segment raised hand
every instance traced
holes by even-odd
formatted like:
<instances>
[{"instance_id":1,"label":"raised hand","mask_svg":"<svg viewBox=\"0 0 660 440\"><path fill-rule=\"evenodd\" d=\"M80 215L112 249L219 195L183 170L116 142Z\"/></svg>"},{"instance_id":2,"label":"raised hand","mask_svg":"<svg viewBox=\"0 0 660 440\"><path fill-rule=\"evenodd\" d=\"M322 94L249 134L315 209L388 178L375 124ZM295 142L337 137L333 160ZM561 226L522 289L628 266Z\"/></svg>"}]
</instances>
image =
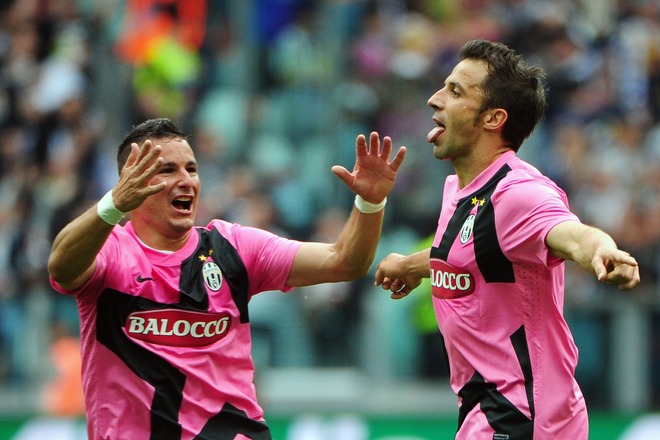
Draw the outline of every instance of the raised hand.
<instances>
[{"instance_id":1,"label":"raised hand","mask_svg":"<svg viewBox=\"0 0 660 440\"><path fill-rule=\"evenodd\" d=\"M159 145L154 145L151 140L147 140L140 146L136 143L131 144L131 152L122 170L118 181L113 190L113 198L116 208L123 212L128 212L136 208L142 204L145 199L154 194L161 191L165 188L166 183L162 182L156 185L148 184L161 168L163 161L160 156L161 148Z\"/></svg>"},{"instance_id":2,"label":"raised hand","mask_svg":"<svg viewBox=\"0 0 660 440\"><path fill-rule=\"evenodd\" d=\"M332 167L332 172L340 178L355 194L359 195L365 200L372 203L379 203L389 194L393 187L398 169L403 162L406 152L406 147L401 146L391 162L389 159L392 152L392 141L390 137L384 137L382 143L377 132L371 132L369 139L369 145L363 133L356 137L356 162L352 173L342 166L336 165Z\"/></svg>"}]
</instances>

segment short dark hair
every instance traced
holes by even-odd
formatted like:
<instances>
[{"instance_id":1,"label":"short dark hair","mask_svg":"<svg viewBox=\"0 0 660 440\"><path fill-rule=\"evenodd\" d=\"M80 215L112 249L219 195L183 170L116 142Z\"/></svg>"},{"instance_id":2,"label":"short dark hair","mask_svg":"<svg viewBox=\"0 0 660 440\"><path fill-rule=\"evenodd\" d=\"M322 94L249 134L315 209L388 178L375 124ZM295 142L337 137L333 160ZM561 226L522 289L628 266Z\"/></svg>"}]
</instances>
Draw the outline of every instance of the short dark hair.
<instances>
[{"instance_id":1,"label":"short dark hair","mask_svg":"<svg viewBox=\"0 0 660 440\"><path fill-rule=\"evenodd\" d=\"M153 118L145 121L134 127L119 145L117 153L117 160L118 170L120 174L131 152L130 145L133 143L141 144L148 139L157 140L161 140L180 139L187 140L187 136L168 118Z\"/></svg>"},{"instance_id":2,"label":"short dark hair","mask_svg":"<svg viewBox=\"0 0 660 440\"><path fill-rule=\"evenodd\" d=\"M481 86L484 94L484 100L479 113L494 108L502 108L507 111L508 117L503 130L502 137L513 150L517 152L522 143L532 132L534 128L541 118L547 105L546 96L546 74L541 67L530 65L518 53L501 43L478 39L467 42L460 50L460 60L473 59L485 61L488 66L488 73Z\"/></svg>"}]
</instances>

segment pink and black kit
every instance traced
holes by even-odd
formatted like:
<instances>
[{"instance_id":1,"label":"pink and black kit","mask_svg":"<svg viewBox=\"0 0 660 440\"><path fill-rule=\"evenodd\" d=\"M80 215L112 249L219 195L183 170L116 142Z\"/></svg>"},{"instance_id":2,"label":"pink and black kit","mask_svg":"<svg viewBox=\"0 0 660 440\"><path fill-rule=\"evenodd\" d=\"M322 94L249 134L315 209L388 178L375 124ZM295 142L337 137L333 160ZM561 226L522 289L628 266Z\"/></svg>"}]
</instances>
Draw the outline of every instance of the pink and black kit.
<instances>
[{"instance_id":1,"label":"pink and black kit","mask_svg":"<svg viewBox=\"0 0 660 440\"><path fill-rule=\"evenodd\" d=\"M459 415L456 439L528 440L588 439L588 427L585 401L574 376L579 353L563 315L564 297L564 261L552 255L545 241L548 232L560 222L579 220L569 209L566 195L556 184L510 151L501 156L466 187L459 189L456 175L447 177L437 230L430 255L433 302L439 327L444 339L449 363L451 385L458 398Z\"/></svg>"},{"instance_id":2,"label":"pink and black kit","mask_svg":"<svg viewBox=\"0 0 660 440\"><path fill-rule=\"evenodd\" d=\"M248 303L252 295L265 291L290 290L285 284L296 252L301 243L276 236L268 232L215 219L207 227L194 227L186 244L179 251L168 253L152 249L139 241L129 221L125 226L116 226L96 259L97 267L91 279L76 291L66 291L53 282L55 290L75 297L79 308L88 433L90 440L111 439L154 440L232 440L239 439L270 440L271 436L256 398L249 323Z\"/></svg>"}]
</instances>

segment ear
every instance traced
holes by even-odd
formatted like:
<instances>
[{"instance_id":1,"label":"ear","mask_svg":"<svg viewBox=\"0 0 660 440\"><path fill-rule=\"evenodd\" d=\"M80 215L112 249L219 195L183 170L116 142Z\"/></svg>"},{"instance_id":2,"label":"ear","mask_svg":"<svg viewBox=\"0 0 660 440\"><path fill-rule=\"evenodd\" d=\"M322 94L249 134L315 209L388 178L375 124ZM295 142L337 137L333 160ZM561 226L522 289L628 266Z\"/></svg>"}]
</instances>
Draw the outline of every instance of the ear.
<instances>
[{"instance_id":1,"label":"ear","mask_svg":"<svg viewBox=\"0 0 660 440\"><path fill-rule=\"evenodd\" d=\"M508 114L505 109L499 108L495 108L485 112L482 119L484 124L484 128L489 131L496 131L500 132L504 129L504 125L508 118Z\"/></svg>"}]
</instances>

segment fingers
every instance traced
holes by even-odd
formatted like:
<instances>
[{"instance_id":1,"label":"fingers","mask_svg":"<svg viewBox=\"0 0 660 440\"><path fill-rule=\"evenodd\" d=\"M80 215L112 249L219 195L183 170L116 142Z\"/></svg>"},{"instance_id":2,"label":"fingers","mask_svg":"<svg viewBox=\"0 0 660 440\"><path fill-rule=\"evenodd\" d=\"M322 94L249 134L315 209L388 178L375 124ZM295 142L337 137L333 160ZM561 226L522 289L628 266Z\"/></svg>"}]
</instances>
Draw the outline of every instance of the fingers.
<instances>
[{"instance_id":1,"label":"fingers","mask_svg":"<svg viewBox=\"0 0 660 440\"><path fill-rule=\"evenodd\" d=\"M608 284L617 285L619 290L630 290L639 284L640 280L639 266L636 260L626 252L620 251L605 261L599 260L594 262L594 270L596 271L598 280Z\"/></svg>"},{"instance_id":2,"label":"fingers","mask_svg":"<svg viewBox=\"0 0 660 440\"><path fill-rule=\"evenodd\" d=\"M401 299L407 296L413 289L405 284L403 280L397 279L392 279L388 277L383 276L377 272L376 275L375 286L381 286L384 290L388 290L392 292L389 298L396 299Z\"/></svg>"},{"instance_id":3,"label":"fingers","mask_svg":"<svg viewBox=\"0 0 660 440\"><path fill-rule=\"evenodd\" d=\"M405 284L403 280L397 279L393 280L389 278L385 278L383 281L382 286L384 290L389 290L392 292L389 298L396 299L401 299L407 296L413 289Z\"/></svg>"},{"instance_id":4,"label":"fingers","mask_svg":"<svg viewBox=\"0 0 660 440\"><path fill-rule=\"evenodd\" d=\"M126 168L134 165L134 164L138 159L139 154L140 156L140 150L139 146L135 143L132 143L130 146L131 151L124 166L124 168Z\"/></svg>"},{"instance_id":5,"label":"fingers","mask_svg":"<svg viewBox=\"0 0 660 440\"><path fill-rule=\"evenodd\" d=\"M610 284L616 284L619 290L630 290L639 284L640 280L639 267L636 265L621 264L623 265L617 265L614 270L607 274L605 281Z\"/></svg>"},{"instance_id":6,"label":"fingers","mask_svg":"<svg viewBox=\"0 0 660 440\"><path fill-rule=\"evenodd\" d=\"M367 145L366 138L363 134L359 134L356 139L356 156L358 157L363 156L368 154L368 149Z\"/></svg>"},{"instance_id":7,"label":"fingers","mask_svg":"<svg viewBox=\"0 0 660 440\"><path fill-rule=\"evenodd\" d=\"M390 296L391 299L398 300L406 297L409 294L402 291L401 292L393 293Z\"/></svg>"},{"instance_id":8,"label":"fingers","mask_svg":"<svg viewBox=\"0 0 660 440\"><path fill-rule=\"evenodd\" d=\"M121 173L119 180L115 186L113 193L116 198L115 202L118 209L124 212L128 212L134 209L138 206L148 197L163 190L167 186L166 182L150 185L151 180L160 170L162 166L163 160L160 156L161 152L161 146L153 144L152 140L147 140L140 146L136 143L131 143L131 152Z\"/></svg>"},{"instance_id":9,"label":"fingers","mask_svg":"<svg viewBox=\"0 0 660 440\"><path fill-rule=\"evenodd\" d=\"M390 136L384 136L382 144L382 151L381 148L380 136L376 131L370 133L370 148L369 152L373 155L378 155L385 158L389 158L392 150L392 142Z\"/></svg>"},{"instance_id":10,"label":"fingers","mask_svg":"<svg viewBox=\"0 0 660 440\"><path fill-rule=\"evenodd\" d=\"M161 150L160 145L153 145L152 140L146 140L143 144L140 150L140 153L138 165L138 169L141 168L144 173L152 176L160 168L161 164L160 156Z\"/></svg>"},{"instance_id":11,"label":"fingers","mask_svg":"<svg viewBox=\"0 0 660 440\"><path fill-rule=\"evenodd\" d=\"M378 133L374 131L370 133L368 144L365 134L359 134L356 138L356 155L359 163L361 157L370 156L381 159L389 165L392 172L396 173L400 167L404 160L407 150L405 146L401 146L390 163L389 159L393 149L392 139L388 136L383 137L382 142ZM333 170L333 172L339 176L339 174Z\"/></svg>"},{"instance_id":12,"label":"fingers","mask_svg":"<svg viewBox=\"0 0 660 440\"><path fill-rule=\"evenodd\" d=\"M386 276L382 275L382 273L378 270L377 270L375 275L375 279L374 286L381 286L385 290L389 290L391 285L393 281L392 279Z\"/></svg>"},{"instance_id":13,"label":"fingers","mask_svg":"<svg viewBox=\"0 0 660 440\"><path fill-rule=\"evenodd\" d=\"M161 164L159 160L161 151L160 145L154 145L151 140L147 140L140 146L136 143L131 143L131 152L124 166L124 170L134 168L136 173L146 173L152 176L159 168Z\"/></svg>"},{"instance_id":14,"label":"fingers","mask_svg":"<svg viewBox=\"0 0 660 440\"><path fill-rule=\"evenodd\" d=\"M399 148L391 163L388 158L392 153L392 141L390 137L385 136L382 140L376 131L370 133L368 142L365 134L359 134L356 138L356 161L352 170L348 170L340 165L336 165L331 168L332 172L352 191L370 203L381 203L392 190L398 170L402 163L406 153L406 147Z\"/></svg>"},{"instance_id":15,"label":"fingers","mask_svg":"<svg viewBox=\"0 0 660 440\"><path fill-rule=\"evenodd\" d=\"M374 131L370 133L369 139L368 154L372 155L373 156L379 156L381 155L380 146L380 137L378 133Z\"/></svg>"},{"instance_id":16,"label":"fingers","mask_svg":"<svg viewBox=\"0 0 660 440\"><path fill-rule=\"evenodd\" d=\"M379 134L375 131L370 134L369 153L373 155L378 155L384 158L388 159L393 151L393 146L392 139L388 136L383 137L382 144L381 146ZM397 170L403 161L406 151L406 147L403 146L399 148L395 157L391 162L394 166L393 168Z\"/></svg>"},{"instance_id":17,"label":"fingers","mask_svg":"<svg viewBox=\"0 0 660 440\"><path fill-rule=\"evenodd\" d=\"M339 165L334 165L331 169L332 172L350 188L352 184L353 179L353 175L344 167Z\"/></svg>"},{"instance_id":18,"label":"fingers","mask_svg":"<svg viewBox=\"0 0 660 440\"><path fill-rule=\"evenodd\" d=\"M640 281L639 277L635 279L632 279L629 281L625 283L618 284L617 288L621 291L625 291L630 290L637 286L638 285Z\"/></svg>"},{"instance_id":19,"label":"fingers","mask_svg":"<svg viewBox=\"0 0 660 440\"><path fill-rule=\"evenodd\" d=\"M383 137L382 144L378 132L374 131L369 134L369 144L367 144L365 135L361 134L356 137L356 146L358 154L368 154L388 159L393 151L393 146L392 139L388 136ZM393 161L391 162L395 171L399 168L404 158L406 152L406 148L402 146L398 151Z\"/></svg>"},{"instance_id":20,"label":"fingers","mask_svg":"<svg viewBox=\"0 0 660 440\"><path fill-rule=\"evenodd\" d=\"M368 144L365 134L359 134L356 139L356 150L357 156L368 155L388 158L392 150L391 138L387 137L383 138L383 148L381 152L381 142L379 134L375 131L370 133Z\"/></svg>"},{"instance_id":21,"label":"fingers","mask_svg":"<svg viewBox=\"0 0 660 440\"><path fill-rule=\"evenodd\" d=\"M145 195L149 196L153 195L163 190L164 190L167 185L167 183L166 182L162 182L156 185L152 185L148 186L145 190Z\"/></svg>"},{"instance_id":22,"label":"fingers","mask_svg":"<svg viewBox=\"0 0 660 440\"><path fill-rule=\"evenodd\" d=\"M407 150L405 146L403 146L399 148L399 149L396 156L394 158L391 163L391 167L393 171L397 172L404 160Z\"/></svg>"}]
</instances>

